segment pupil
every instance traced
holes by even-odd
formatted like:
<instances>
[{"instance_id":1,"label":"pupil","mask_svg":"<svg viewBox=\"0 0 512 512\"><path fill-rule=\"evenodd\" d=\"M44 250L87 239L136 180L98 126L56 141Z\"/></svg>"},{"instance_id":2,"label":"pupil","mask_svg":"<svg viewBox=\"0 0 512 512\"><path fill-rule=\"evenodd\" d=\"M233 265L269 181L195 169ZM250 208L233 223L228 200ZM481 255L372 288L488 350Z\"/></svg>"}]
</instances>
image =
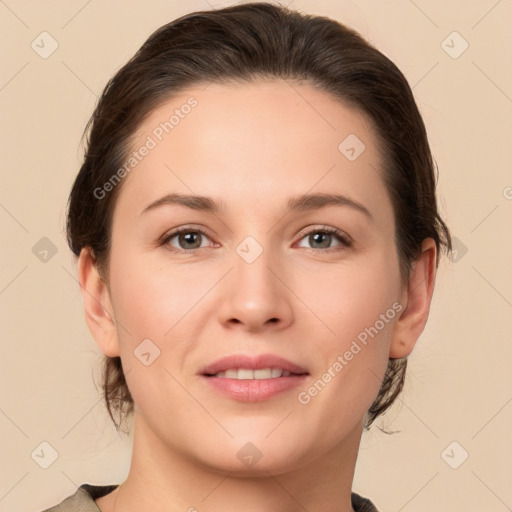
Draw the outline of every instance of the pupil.
<instances>
[{"instance_id":1,"label":"pupil","mask_svg":"<svg viewBox=\"0 0 512 512\"><path fill-rule=\"evenodd\" d=\"M327 233L316 233L312 235L314 243L319 243L321 247L326 248L324 247L329 247L330 239L331 235ZM322 239L324 240L322 243Z\"/></svg>"},{"instance_id":2,"label":"pupil","mask_svg":"<svg viewBox=\"0 0 512 512\"><path fill-rule=\"evenodd\" d=\"M184 245L190 244L191 244L195 245L191 248L197 248L201 245L198 242L199 238L198 233L189 232L181 235L181 239L180 242L184 242ZM189 246L190 249L190 245Z\"/></svg>"}]
</instances>

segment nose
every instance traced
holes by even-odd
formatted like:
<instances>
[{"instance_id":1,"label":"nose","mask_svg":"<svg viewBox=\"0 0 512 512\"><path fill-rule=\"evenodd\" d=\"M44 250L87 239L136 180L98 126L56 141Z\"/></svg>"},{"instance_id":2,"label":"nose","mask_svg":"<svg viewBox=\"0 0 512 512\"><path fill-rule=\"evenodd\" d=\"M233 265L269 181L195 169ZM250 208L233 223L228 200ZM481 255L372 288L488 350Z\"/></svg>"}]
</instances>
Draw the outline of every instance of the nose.
<instances>
[{"instance_id":1,"label":"nose","mask_svg":"<svg viewBox=\"0 0 512 512\"><path fill-rule=\"evenodd\" d=\"M283 329L293 322L293 310L291 301L294 296L287 282L291 279L289 275L272 255L264 249L262 253L254 261L246 260L236 252L233 256L233 268L222 282L221 303L218 313L220 322L227 328L240 328L247 332L272 331Z\"/></svg>"}]
</instances>

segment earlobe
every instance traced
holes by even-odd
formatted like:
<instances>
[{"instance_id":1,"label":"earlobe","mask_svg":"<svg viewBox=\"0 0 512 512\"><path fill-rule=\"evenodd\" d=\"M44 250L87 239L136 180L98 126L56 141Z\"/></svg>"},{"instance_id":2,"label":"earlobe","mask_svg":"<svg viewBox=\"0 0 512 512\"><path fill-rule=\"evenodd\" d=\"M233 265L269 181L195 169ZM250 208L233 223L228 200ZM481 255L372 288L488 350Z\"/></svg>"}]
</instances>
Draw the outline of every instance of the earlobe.
<instances>
[{"instance_id":1,"label":"earlobe","mask_svg":"<svg viewBox=\"0 0 512 512\"><path fill-rule=\"evenodd\" d=\"M120 356L119 347L116 328L109 291L105 281L101 278L89 248L83 248L78 259L78 276L84 307L86 321L91 332L98 345L104 354L111 357Z\"/></svg>"},{"instance_id":2,"label":"earlobe","mask_svg":"<svg viewBox=\"0 0 512 512\"><path fill-rule=\"evenodd\" d=\"M428 238L423 241L421 254L412 266L408 285L403 294L402 301L404 308L395 326L391 343L389 357L394 359L405 358L411 353L427 322L435 283L437 248L434 239Z\"/></svg>"}]
</instances>

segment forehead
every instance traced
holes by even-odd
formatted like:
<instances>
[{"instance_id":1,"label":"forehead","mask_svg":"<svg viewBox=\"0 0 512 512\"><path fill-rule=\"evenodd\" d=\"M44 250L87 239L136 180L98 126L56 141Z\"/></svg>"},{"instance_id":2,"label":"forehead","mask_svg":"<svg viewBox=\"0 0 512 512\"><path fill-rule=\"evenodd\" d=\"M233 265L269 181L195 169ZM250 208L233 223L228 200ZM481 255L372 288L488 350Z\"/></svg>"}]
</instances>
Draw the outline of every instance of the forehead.
<instances>
[{"instance_id":1,"label":"forehead","mask_svg":"<svg viewBox=\"0 0 512 512\"><path fill-rule=\"evenodd\" d=\"M372 124L363 114L310 85L278 80L240 84L209 84L195 86L179 93L151 112L137 131L132 148L139 156L131 156L133 165L126 174L118 206L141 212L148 203L167 193L174 192L209 196L229 207L280 208L285 197L311 192L350 193L360 201L373 203L373 211L386 210L390 207L381 174L381 160Z\"/></svg>"}]
</instances>

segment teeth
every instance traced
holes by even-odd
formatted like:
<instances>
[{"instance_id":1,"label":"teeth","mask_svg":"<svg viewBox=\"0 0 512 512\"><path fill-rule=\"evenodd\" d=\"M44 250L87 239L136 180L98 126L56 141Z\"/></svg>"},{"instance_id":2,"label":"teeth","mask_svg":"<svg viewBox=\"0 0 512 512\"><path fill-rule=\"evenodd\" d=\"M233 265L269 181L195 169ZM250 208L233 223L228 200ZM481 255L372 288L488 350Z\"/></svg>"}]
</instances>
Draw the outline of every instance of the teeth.
<instances>
[{"instance_id":1,"label":"teeth","mask_svg":"<svg viewBox=\"0 0 512 512\"><path fill-rule=\"evenodd\" d=\"M277 368L270 368L251 370L253 369L245 369L241 368L239 369L229 369L223 372L220 372L215 375L215 377L236 379L241 380L254 380L276 378L289 376L291 372Z\"/></svg>"},{"instance_id":2,"label":"teeth","mask_svg":"<svg viewBox=\"0 0 512 512\"><path fill-rule=\"evenodd\" d=\"M238 380L247 380L252 379L254 378L254 374L253 370L247 369L238 369L238 373L237 376Z\"/></svg>"}]
</instances>

